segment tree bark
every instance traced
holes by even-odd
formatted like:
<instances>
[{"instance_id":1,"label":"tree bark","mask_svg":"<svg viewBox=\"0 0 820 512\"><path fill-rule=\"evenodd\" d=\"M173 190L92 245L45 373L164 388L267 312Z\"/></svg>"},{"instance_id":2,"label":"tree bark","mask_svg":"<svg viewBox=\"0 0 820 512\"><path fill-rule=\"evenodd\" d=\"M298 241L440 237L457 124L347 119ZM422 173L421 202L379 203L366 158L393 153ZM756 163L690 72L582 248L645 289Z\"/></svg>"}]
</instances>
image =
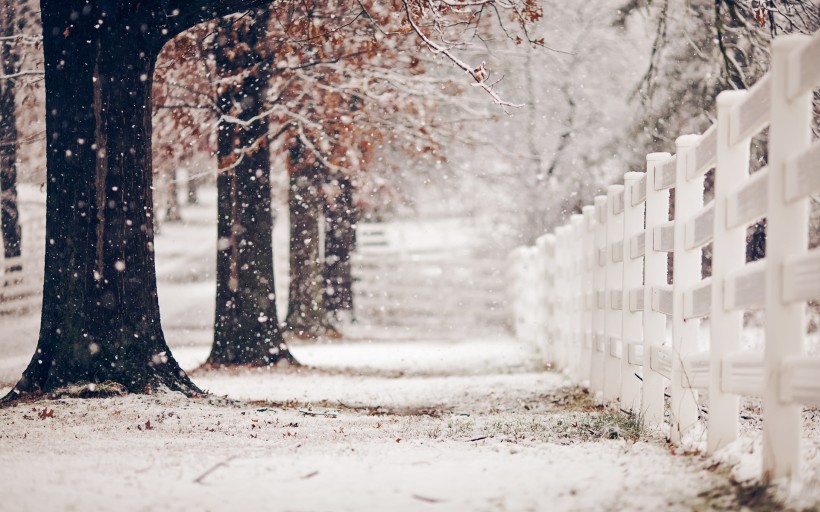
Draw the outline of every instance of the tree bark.
<instances>
[{"instance_id":1,"label":"tree bark","mask_svg":"<svg viewBox=\"0 0 820 512\"><path fill-rule=\"evenodd\" d=\"M327 334L335 334L335 329L330 325L324 305L324 282L322 266L319 253L319 219L322 211L321 182L321 174L319 164L308 154L302 142L298 137L294 137L288 156L289 178L289 193L288 202L290 225L290 275L288 309L286 323L289 330L299 337L312 338Z\"/></svg>"},{"instance_id":2,"label":"tree bark","mask_svg":"<svg viewBox=\"0 0 820 512\"><path fill-rule=\"evenodd\" d=\"M161 45L167 40L158 19L159 8L133 1L42 0L47 122L47 207L45 272L40 336L35 356L6 400L74 384L115 381L134 393L168 389L191 394L199 391L171 356L160 323L153 246L153 225L151 141L151 90L154 66Z\"/></svg>"},{"instance_id":3,"label":"tree bark","mask_svg":"<svg viewBox=\"0 0 820 512\"><path fill-rule=\"evenodd\" d=\"M6 259L20 257L22 248L22 231L19 220L19 212L17 200L17 171L16 167L18 136L16 125L16 111L15 107L16 81L12 79L6 79L0 88L0 227L2 234L4 256ZM3 74L10 75L18 71L19 56L12 47L14 43L10 38L0 42L0 58ZM9 38L15 36L16 6L10 3L3 8L0 21L2 27L0 35ZM6 272L20 271L23 267L18 264L5 267Z\"/></svg>"},{"instance_id":4,"label":"tree bark","mask_svg":"<svg viewBox=\"0 0 820 512\"><path fill-rule=\"evenodd\" d=\"M351 253L355 250L356 236L357 211L353 199L353 189L351 181L347 178L341 177L336 180L338 189L331 201L327 203L325 213L324 305L328 312L347 311L353 310L352 278L351 269Z\"/></svg>"},{"instance_id":5,"label":"tree bark","mask_svg":"<svg viewBox=\"0 0 820 512\"><path fill-rule=\"evenodd\" d=\"M270 74L270 64L256 50L265 38L269 14L259 11L252 21L222 23L217 37L216 62L225 79L219 99L221 111L246 122L241 124L220 120L218 135L219 173L217 177L218 203L217 294L215 317L214 343L208 361L212 365L270 365L282 360L295 363L278 326L274 280L272 238L273 224L270 175L270 151L267 142L268 121L260 114L263 110ZM248 69L239 77L234 77L239 70Z\"/></svg>"}]
</instances>

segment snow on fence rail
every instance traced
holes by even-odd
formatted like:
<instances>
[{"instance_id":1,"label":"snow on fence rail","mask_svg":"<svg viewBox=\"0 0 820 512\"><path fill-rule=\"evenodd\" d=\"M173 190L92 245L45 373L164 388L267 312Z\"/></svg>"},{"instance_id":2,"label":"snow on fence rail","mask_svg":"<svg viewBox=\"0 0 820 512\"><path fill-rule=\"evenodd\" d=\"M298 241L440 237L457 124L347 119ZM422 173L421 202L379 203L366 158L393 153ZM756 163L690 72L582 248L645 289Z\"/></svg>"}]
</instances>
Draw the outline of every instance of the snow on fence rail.
<instances>
[{"instance_id":1,"label":"snow on fence rail","mask_svg":"<svg viewBox=\"0 0 820 512\"><path fill-rule=\"evenodd\" d=\"M641 414L648 425L663 425L665 387L669 383L671 438L675 443L698 422L698 391L707 390L709 402L707 449L712 453L733 441L738 433L739 396L763 396L763 478L797 475L799 471L802 405L820 406L820 359L804 356L806 301L820 299L820 249L808 250L809 195L820 191L820 141L812 141L812 93L820 84L820 31L810 36L787 36L772 42L772 70L748 91L725 91L717 97L717 122L701 135L684 135L676 140L676 154L654 153L647 156L647 171L626 173L623 185L614 185L565 225L539 238L535 247L518 248L512 255L517 267L515 321L519 335L540 342L547 361L567 371L576 381L585 382L605 402L618 401L621 408ZM744 310L764 309L766 346L762 353L739 351ZM745 260L746 227L764 217L767 221L767 258L749 264ZM769 166L749 176L750 138L769 126ZM698 352L698 331L702 317L709 317L710 345L707 352ZM701 280L701 248L712 242L712 276ZM714 200L703 205L703 174L715 168ZM667 285L667 253L674 253L673 284ZM675 220L668 220L669 190L675 188ZM667 319L671 324L671 342L667 342Z\"/></svg>"}]
</instances>

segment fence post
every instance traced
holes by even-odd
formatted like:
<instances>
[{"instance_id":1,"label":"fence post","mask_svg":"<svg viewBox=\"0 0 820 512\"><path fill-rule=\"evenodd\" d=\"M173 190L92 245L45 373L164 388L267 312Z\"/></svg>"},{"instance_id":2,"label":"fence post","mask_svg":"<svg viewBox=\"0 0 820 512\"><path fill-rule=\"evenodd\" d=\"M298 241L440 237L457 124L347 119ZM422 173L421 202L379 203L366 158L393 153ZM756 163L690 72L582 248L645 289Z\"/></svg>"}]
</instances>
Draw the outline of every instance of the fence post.
<instances>
[{"instance_id":1,"label":"fence post","mask_svg":"<svg viewBox=\"0 0 820 512\"><path fill-rule=\"evenodd\" d=\"M631 412L640 411L640 381L637 375L640 371L640 366L629 359L633 352L629 350L630 343L640 343L642 336L642 319L640 311L632 311L630 304L630 291L641 287L643 280L643 258L631 258L630 242L633 237L640 234L644 226L644 202L633 206L633 188L644 178L644 173L634 172L629 172L624 175L624 201L623 260L622 315L622 349L621 371L622 377L620 397L622 409Z\"/></svg>"},{"instance_id":2,"label":"fence post","mask_svg":"<svg viewBox=\"0 0 820 512\"><path fill-rule=\"evenodd\" d=\"M665 252L655 251L652 242L652 234L655 226L668 220L669 194L668 190L657 190L655 185L656 169L672 156L668 153L652 153L647 156L645 224L644 287L643 339L644 347L642 398L641 404L645 424L650 427L663 425L664 411L664 377L651 369L651 359L652 347L662 345L665 339L667 319L665 315L652 310L652 287L665 285L667 281L667 256Z\"/></svg>"},{"instance_id":3,"label":"fence post","mask_svg":"<svg viewBox=\"0 0 820 512\"><path fill-rule=\"evenodd\" d=\"M601 250L605 251L607 243L606 214L607 196L598 196L594 197L596 223L595 228L595 241L592 254L594 267L593 298L593 329L592 368L591 389L599 402L603 399L604 377L604 359L606 347L606 312L605 307L606 279L606 261L602 261L599 255Z\"/></svg>"},{"instance_id":4,"label":"fence post","mask_svg":"<svg viewBox=\"0 0 820 512\"><path fill-rule=\"evenodd\" d=\"M556 324L557 322L556 307L557 301L556 293L557 281L557 271L555 258L556 246L556 238L554 234L548 234L544 236L545 240L545 251L546 257L544 262L545 270L545 280L546 294L545 307L546 311L545 334L545 343L543 347L543 360L545 364L555 364L554 355L554 345L557 332Z\"/></svg>"},{"instance_id":5,"label":"fence post","mask_svg":"<svg viewBox=\"0 0 820 512\"><path fill-rule=\"evenodd\" d=\"M801 302L785 303L782 293L784 262L788 257L806 252L808 245L808 201L804 199L790 202L785 201L785 165L789 157L809 146L811 140L812 90L789 98L788 89L789 75L800 75L789 71L789 53L809 38L801 36L783 36L772 42L771 88L771 118L769 136L769 174L766 257L766 314L764 362L766 381L763 405L763 476L765 480L783 476L797 476L800 464L801 411L800 405L784 403L779 395L779 385L784 357L801 355L805 336L805 304Z\"/></svg>"},{"instance_id":6,"label":"fence post","mask_svg":"<svg viewBox=\"0 0 820 512\"><path fill-rule=\"evenodd\" d=\"M607 189L606 226L607 234L607 242L605 246L604 257L606 261L606 315L605 332L606 338L605 349L604 382L603 397L604 403L617 400L620 394L621 380L621 363L617 349L622 337L622 312L617 309L613 300L615 293L620 294L623 281L623 273L622 262L616 262L614 255L615 244L623 237L623 214L615 212L618 201L618 196L623 193L623 185L609 185Z\"/></svg>"},{"instance_id":7,"label":"fence post","mask_svg":"<svg viewBox=\"0 0 820 512\"><path fill-rule=\"evenodd\" d=\"M556 267L556 322L557 334L554 343L553 351L554 355L553 359L557 368L563 372L566 368L564 359L564 355L566 343L566 326L568 310L567 297L568 279L566 265L567 243L566 226L562 225L555 229L556 239L555 255Z\"/></svg>"},{"instance_id":8,"label":"fence post","mask_svg":"<svg viewBox=\"0 0 820 512\"><path fill-rule=\"evenodd\" d=\"M743 311L728 311L724 308L723 283L729 273L743 266L746 261L746 225L728 229L727 218L727 196L731 189L748 178L750 155L750 139L745 139L734 145L730 144L730 113L733 107L743 101L748 91L724 91L717 96L717 145L714 187L714 222L712 264L712 298L710 320L710 372L707 450L711 453L725 446L736 439L738 430L739 400L737 396L723 391L722 378L722 361L727 354L738 350L743 327Z\"/></svg>"},{"instance_id":9,"label":"fence post","mask_svg":"<svg viewBox=\"0 0 820 512\"><path fill-rule=\"evenodd\" d=\"M549 335L548 330L549 320L548 304L550 291L550 287L548 279L548 248L547 235L542 235L537 238L535 243L536 251L536 259L535 274L536 284L538 288L538 317L537 336L536 345L543 358L545 353Z\"/></svg>"},{"instance_id":10,"label":"fence post","mask_svg":"<svg viewBox=\"0 0 820 512\"><path fill-rule=\"evenodd\" d=\"M697 391L687 384L684 362L697 348L700 320L695 318L689 320L685 318L684 304L686 291L701 282L701 248L686 250L686 223L703 208L703 176L689 179L689 168L695 166L695 148L700 137L696 135L683 135L676 140L676 169L674 227L672 345L674 357L672 362L670 410L671 438L673 443L679 444L683 435L697 423L699 417Z\"/></svg>"},{"instance_id":11,"label":"fence post","mask_svg":"<svg viewBox=\"0 0 820 512\"><path fill-rule=\"evenodd\" d=\"M593 284L595 267L592 255L594 251L595 226L594 222L595 206L588 205L583 207L582 242L582 251L579 261L582 267L583 280L582 285L582 302L583 306L581 319L583 348L581 358L581 369L582 381L586 381L586 385L592 388L592 376L591 371L592 363L594 332L593 326L594 302Z\"/></svg>"},{"instance_id":12,"label":"fence post","mask_svg":"<svg viewBox=\"0 0 820 512\"><path fill-rule=\"evenodd\" d=\"M572 287L573 309L571 318L572 324L572 347L570 364L574 381L579 382L583 381L581 364L583 351L582 313L584 300L583 291L583 225L584 219L581 214L572 214L571 219L571 237L572 249L571 258L573 282Z\"/></svg>"}]
</instances>

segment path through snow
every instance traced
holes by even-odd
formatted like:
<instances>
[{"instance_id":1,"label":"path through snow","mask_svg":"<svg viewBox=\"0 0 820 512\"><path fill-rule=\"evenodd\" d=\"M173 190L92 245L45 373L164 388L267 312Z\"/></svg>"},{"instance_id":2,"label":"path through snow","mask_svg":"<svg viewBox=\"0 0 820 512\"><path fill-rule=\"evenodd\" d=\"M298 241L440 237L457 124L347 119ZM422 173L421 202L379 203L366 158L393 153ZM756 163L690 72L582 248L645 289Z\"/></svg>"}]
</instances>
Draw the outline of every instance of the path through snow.
<instances>
[{"instance_id":1,"label":"path through snow","mask_svg":"<svg viewBox=\"0 0 820 512\"><path fill-rule=\"evenodd\" d=\"M703 470L701 462L691 457L672 457L663 442L650 435L647 441L611 437L613 428L595 422L599 411L565 404L562 376L533 369L529 351L511 339L468 342L307 345L294 347L295 354L316 369L246 370L235 372L195 372L194 379L215 394L255 401L225 404L214 398L189 400L179 397L120 397L97 400L64 399L0 409L0 496L5 510L191 510L622 510L686 510L707 504L698 494L725 485L724 476ZM309 408L335 417L301 413Z\"/></svg>"}]
</instances>

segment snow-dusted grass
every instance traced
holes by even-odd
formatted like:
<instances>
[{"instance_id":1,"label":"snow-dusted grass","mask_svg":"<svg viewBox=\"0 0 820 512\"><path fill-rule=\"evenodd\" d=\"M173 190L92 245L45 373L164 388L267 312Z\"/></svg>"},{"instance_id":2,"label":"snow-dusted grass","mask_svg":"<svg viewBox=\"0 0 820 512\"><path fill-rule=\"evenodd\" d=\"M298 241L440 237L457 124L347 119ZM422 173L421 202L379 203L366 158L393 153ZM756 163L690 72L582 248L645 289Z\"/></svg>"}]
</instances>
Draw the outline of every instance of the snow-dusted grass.
<instances>
[{"instance_id":1,"label":"snow-dusted grass","mask_svg":"<svg viewBox=\"0 0 820 512\"><path fill-rule=\"evenodd\" d=\"M278 510L424 510L434 502L441 510L587 510L621 508L652 510L665 506L686 510L698 491L714 485L715 477L697 470L686 459L669 457L661 446L622 441L564 444L522 439L500 432L480 441L469 441L470 430L459 427L461 419L420 416L376 416L342 411L336 418L304 416L297 411L220 404L205 400L189 401L171 398L124 397L94 401L68 400L2 410L3 419L9 426L0 439L4 504L15 510L69 509L168 510L208 509L213 510L261 509ZM39 420L38 411L47 407L55 416Z\"/></svg>"},{"instance_id":2,"label":"snow-dusted grass","mask_svg":"<svg viewBox=\"0 0 820 512\"><path fill-rule=\"evenodd\" d=\"M294 351L310 368L192 372L195 381L215 394L206 398L128 396L89 400L63 398L0 409L0 494L4 510L193 510L375 510L682 510L736 507L739 487L730 481L728 469L700 456L672 456L662 434L643 431L638 423L616 411L599 409L579 388L567 388L563 376L532 367L532 354L513 340L424 343L408 342L318 344L295 346Z\"/></svg>"},{"instance_id":3,"label":"snow-dusted grass","mask_svg":"<svg viewBox=\"0 0 820 512\"><path fill-rule=\"evenodd\" d=\"M0 409L0 478L4 508L11 510L73 509L162 510L210 509L331 510L535 510L687 509L703 501L697 494L725 483L724 478L705 471L690 457L671 457L663 443L650 434L647 441L615 435L619 422L607 420L583 397L560 389L564 379L555 374L528 371L526 359L519 361L526 371L501 373L491 364L474 366L451 378L418 364L400 365L402 347L394 347L395 358L377 355L383 348L373 345L375 356L368 359L366 346L340 345L323 352L322 346L310 347L318 360L347 350L371 362L392 358L387 372L334 368L194 373L196 381L214 391L256 400L251 403L209 398L191 400L176 396L147 397L129 396L93 400L61 399ZM504 359L520 351L509 341L497 350ZM484 349L488 343L461 343L462 351ZM459 353L446 348L449 359Z\"/></svg>"}]
</instances>

